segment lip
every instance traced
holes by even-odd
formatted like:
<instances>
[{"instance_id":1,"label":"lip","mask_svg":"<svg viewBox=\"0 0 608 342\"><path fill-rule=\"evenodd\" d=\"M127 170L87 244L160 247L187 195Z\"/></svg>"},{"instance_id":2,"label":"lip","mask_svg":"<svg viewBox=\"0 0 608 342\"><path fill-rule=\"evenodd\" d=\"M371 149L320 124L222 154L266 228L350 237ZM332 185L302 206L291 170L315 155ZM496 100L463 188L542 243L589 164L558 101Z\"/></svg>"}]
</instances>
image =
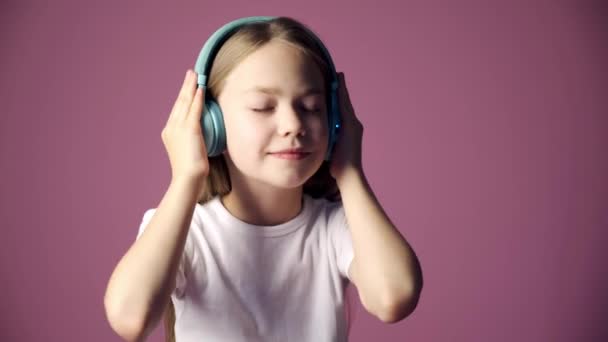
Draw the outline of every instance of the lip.
<instances>
[{"instance_id":1,"label":"lip","mask_svg":"<svg viewBox=\"0 0 608 342\"><path fill-rule=\"evenodd\" d=\"M308 152L279 152L277 153L272 153L270 154L274 156L281 159L294 160L300 160L305 158L311 154Z\"/></svg>"},{"instance_id":2,"label":"lip","mask_svg":"<svg viewBox=\"0 0 608 342\"><path fill-rule=\"evenodd\" d=\"M300 147L297 148L290 148L274 152L270 152L273 154L277 154L294 153L310 153L304 149Z\"/></svg>"}]
</instances>

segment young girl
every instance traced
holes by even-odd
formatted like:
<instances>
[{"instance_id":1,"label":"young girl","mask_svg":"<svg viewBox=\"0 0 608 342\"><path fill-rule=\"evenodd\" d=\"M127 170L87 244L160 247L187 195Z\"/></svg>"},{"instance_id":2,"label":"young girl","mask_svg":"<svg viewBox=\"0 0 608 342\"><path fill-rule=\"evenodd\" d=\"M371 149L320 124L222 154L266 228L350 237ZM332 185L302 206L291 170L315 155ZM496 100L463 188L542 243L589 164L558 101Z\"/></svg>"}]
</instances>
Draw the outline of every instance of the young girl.
<instances>
[{"instance_id":1,"label":"young girl","mask_svg":"<svg viewBox=\"0 0 608 342\"><path fill-rule=\"evenodd\" d=\"M397 322L411 313L416 306L422 286L421 270L414 252L383 211L366 180L361 162L362 126L356 117L348 96L343 73L339 73L339 102L342 128L330 160L325 160L328 145L328 89L332 75L321 51L303 24L285 16L242 26L223 43L213 61L207 89L197 88L197 74L189 69L161 136L170 160L173 180L158 207L145 211L136 240L117 265L109 281L104 300L108 321L115 332L128 341L143 341L157 325L164 312L168 341L347 341L348 327L344 313L344 292L350 281L355 285L362 304L369 313L386 323ZM201 126L206 95L216 99L223 114L226 134L226 149L216 156L209 156Z\"/></svg>"}]
</instances>

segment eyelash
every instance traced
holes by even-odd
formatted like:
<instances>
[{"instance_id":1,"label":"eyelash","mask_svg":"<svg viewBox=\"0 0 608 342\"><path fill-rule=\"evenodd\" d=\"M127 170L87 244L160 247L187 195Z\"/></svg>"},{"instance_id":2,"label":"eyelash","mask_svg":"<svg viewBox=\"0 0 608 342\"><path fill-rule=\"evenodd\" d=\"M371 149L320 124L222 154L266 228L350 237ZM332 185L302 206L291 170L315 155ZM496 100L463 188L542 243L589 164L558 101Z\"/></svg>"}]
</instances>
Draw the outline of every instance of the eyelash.
<instances>
[{"instance_id":1,"label":"eyelash","mask_svg":"<svg viewBox=\"0 0 608 342\"><path fill-rule=\"evenodd\" d=\"M271 108L269 108L259 109L253 108L252 110L256 112L268 112L273 109ZM305 109L307 112L316 113L320 112L320 109L315 109L309 110Z\"/></svg>"}]
</instances>

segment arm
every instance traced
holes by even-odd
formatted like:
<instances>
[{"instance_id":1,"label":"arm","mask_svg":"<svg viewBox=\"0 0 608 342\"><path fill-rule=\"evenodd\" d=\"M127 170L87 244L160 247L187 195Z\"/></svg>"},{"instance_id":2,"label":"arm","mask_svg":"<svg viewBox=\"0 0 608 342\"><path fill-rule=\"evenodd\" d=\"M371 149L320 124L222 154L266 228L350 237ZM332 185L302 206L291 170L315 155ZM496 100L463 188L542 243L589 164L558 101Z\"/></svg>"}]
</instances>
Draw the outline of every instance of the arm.
<instances>
[{"instance_id":1,"label":"arm","mask_svg":"<svg viewBox=\"0 0 608 342\"><path fill-rule=\"evenodd\" d=\"M104 305L107 318L112 328L124 339L130 341L142 341L154 329L162 315L170 299L170 295L175 286L176 274L184 247L201 183L200 180L186 177L172 180L167 191L145 230L119 261L110 278L104 298Z\"/></svg>"},{"instance_id":2,"label":"arm","mask_svg":"<svg viewBox=\"0 0 608 342\"><path fill-rule=\"evenodd\" d=\"M362 169L354 168L345 172L339 183L344 208L353 242L354 258L349 269L349 274L358 291L362 303L368 312L372 313L385 323L394 323L408 316L416 307L422 287L422 274L420 265L412 249L396 228L390 221L375 197L366 179Z\"/></svg>"}]
</instances>

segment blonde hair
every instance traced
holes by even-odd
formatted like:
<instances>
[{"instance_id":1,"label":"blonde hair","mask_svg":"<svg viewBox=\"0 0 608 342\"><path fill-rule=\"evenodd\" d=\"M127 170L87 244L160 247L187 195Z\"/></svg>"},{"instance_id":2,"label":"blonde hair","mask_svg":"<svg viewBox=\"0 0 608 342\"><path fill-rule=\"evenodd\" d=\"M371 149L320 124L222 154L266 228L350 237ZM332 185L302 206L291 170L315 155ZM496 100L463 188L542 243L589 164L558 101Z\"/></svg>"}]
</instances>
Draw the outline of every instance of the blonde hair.
<instances>
[{"instance_id":1,"label":"blonde hair","mask_svg":"<svg viewBox=\"0 0 608 342\"><path fill-rule=\"evenodd\" d=\"M326 92L329 88L331 79L330 70L316 41L307 31L308 27L294 19L289 17L278 17L269 21L250 23L239 28L222 44L213 61L209 76L207 88L208 94L217 100L225 85L225 81L230 72L243 60L257 49L275 39L294 47L313 60L323 73ZM231 184L227 166L223 155L209 157L209 174L199 193L198 203L202 205L217 196L222 196L231 192ZM303 184L303 193L315 198L325 198L332 202L341 201L340 193L335 180L329 173L329 164L324 160L319 169ZM175 322L175 316L174 305L170 299L164 314L166 338L166 342L175 342L174 328ZM350 310L347 316L350 323Z\"/></svg>"}]
</instances>

